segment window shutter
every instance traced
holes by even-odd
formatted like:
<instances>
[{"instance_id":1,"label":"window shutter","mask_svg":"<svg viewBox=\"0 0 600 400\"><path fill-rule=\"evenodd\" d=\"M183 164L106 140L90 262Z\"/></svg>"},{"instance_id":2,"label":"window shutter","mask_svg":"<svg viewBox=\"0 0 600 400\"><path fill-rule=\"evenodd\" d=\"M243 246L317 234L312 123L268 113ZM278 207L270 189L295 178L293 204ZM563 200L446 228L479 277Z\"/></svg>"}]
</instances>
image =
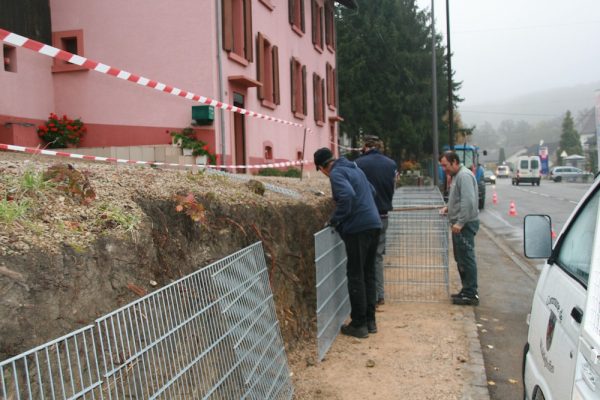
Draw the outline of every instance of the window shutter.
<instances>
[{"instance_id":1,"label":"window shutter","mask_svg":"<svg viewBox=\"0 0 600 400\"><path fill-rule=\"evenodd\" d=\"M296 83L296 64L294 58L292 58L291 61L291 80L290 78L291 86L291 108L293 113L295 113L297 108L296 103L296 90L297 92Z\"/></svg>"},{"instance_id":2,"label":"window shutter","mask_svg":"<svg viewBox=\"0 0 600 400\"><path fill-rule=\"evenodd\" d=\"M313 73L313 97L314 117L315 121L319 121L318 110L318 101L317 97L318 91L318 78L316 74L317 73Z\"/></svg>"},{"instance_id":3,"label":"window shutter","mask_svg":"<svg viewBox=\"0 0 600 400\"><path fill-rule=\"evenodd\" d=\"M332 69L332 103L334 107L337 107L337 83L336 70L334 69Z\"/></svg>"},{"instance_id":4,"label":"window shutter","mask_svg":"<svg viewBox=\"0 0 600 400\"><path fill-rule=\"evenodd\" d=\"M328 105L332 105L331 96L331 72L332 66L328 63L326 63L326 73L327 93L327 103Z\"/></svg>"},{"instance_id":5,"label":"window shutter","mask_svg":"<svg viewBox=\"0 0 600 400\"><path fill-rule=\"evenodd\" d=\"M278 51L278 46L273 46L272 51L273 78L273 99L275 104L280 104L280 98L279 75Z\"/></svg>"},{"instance_id":6,"label":"window shutter","mask_svg":"<svg viewBox=\"0 0 600 400\"><path fill-rule=\"evenodd\" d=\"M252 0L244 0L244 24L245 32L244 30L245 42L245 57L249 62L253 62L253 50L252 46L253 42L252 25L252 5L251 7Z\"/></svg>"},{"instance_id":7,"label":"window shutter","mask_svg":"<svg viewBox=\"0 0 600 400\"><path fill-rule=\"evenodd\" d=\"M292 26L294 24L295 8L295 1L293 0L288 0L288 10L289 22Z\"/></svg>"},{"instance_id":8,"label":"window shutter","mask_svg":"<svg viewBox=\"0 0 600 400\"><path fill-rule=\"evenodd\" d=\"M326 44L330 44L330 24L331 26L330 19L330 6L329 2L326 2L325 7L325 36L326 40L325 42Z\"/></svg>"},{"instance_id":9,"label":"window shutter","mask_svg":"<svg viewBox=\"0 0 600 400\"><path fill-rule=\"evenodd\" d=\"M331 45L335 50L336 46L336 37L335 20L333 10L332 8L331 17L331 31L332 41Z\"/></svg>"},{"instance_id":10,"label":"window shutter","mask_svg":"<svg viewBox=\"0 0 600 400\"><path fill-rule=\"evenodd\" d=\"M325 122L325 88L324 79L320 79L320 88L321 94L320 98L321 114L321 121Z\"/></svg>"},{"instance_id":11,"label":"window shutter","mask_svg":"<svg viewBox=\"0 0 600 400\"><path fill-rule=\"evenodd\" d=\"M264 85L258 87L257 90L258 97L261 101L265 97L264 90L264 86L265 81L264 79L265 75L264 66L265 65L264 58L264 37L259 31L257 34L257 68L256 66L257 74L257 80Z\"/></svg>"},{"instance_id":12,"label":"window shutter","mask_svg":"<svg viewBox=\"0 0 600 400\"><path fill-rule=\"evenodd\" d=\"M307 115L307 93L306 74L307 76L306 66L302 66L302 103L303 101L302 107L303 107L302 111L304 115Z\"/></svg>"},{"instance_id":13,"label":"window shutter","mask_svg":"<svg viewBox=\"0 0 600 400\"><path fill-rule=\"evenodd\" d=\"M319 9L320 18L321 17L319 21L320 35L320 43L319 43L322 49L324 49L324 37L325 33L324 28L324 9L325 8L321 7Z\"/></svg>"},{"instance_id":14,"label":"window shutter","mask_svg":"<svg viewBox=\"0 0 600 400\"><path fill-rule=\"evenodd\" d=\"M224 50L229 51L233 50L233 40L232 17L232 0L222 0L222 31L223 41L222 45Z\"/></svg>"},{"instance_id":15,"label":"window shutter","mask_svg":"<svg viewBox=\"0 0 600 400\"><path fill-rule=\"evenodd\" d=\"M311 12L312 22L311 27L312 25L312 43L315 44L317 43L317 16L318 8L316 2L316 0L311 0Z\"/></svg>"},{"instance_id":16,"label":"window shutter","mask_svg":"<svg viewBox=\"0 0 600 400\"><path fill-rule=\"evenodd\" d=\"M301 13L301 28L302 32L305 32L305 13L304 0L298 0L300 1Z\"/></svg>"}]
</instances>

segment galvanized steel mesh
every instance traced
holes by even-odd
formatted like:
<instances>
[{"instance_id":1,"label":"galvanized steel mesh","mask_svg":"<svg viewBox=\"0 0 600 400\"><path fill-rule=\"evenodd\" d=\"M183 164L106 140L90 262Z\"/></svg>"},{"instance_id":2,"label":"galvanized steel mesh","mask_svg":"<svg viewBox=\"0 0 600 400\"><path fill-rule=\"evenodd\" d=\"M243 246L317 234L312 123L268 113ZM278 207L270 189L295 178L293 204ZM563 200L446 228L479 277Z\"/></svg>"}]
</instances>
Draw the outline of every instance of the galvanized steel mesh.
<instances>
[{"instance_id":1,"label":"galvanized steel mesh","mask_svg":"<svg viewBox=\"0 0 600 400\"><path fill-rule=\"evenodd\" d=\"M445 205L442 196L437 187L403 187L396 190L393 200L394 211L389 213L389 221L386 237L386 244L384 260L384 288L386 301L418 301L427 302L444 301L448 299L449 291L448 259L449 231L447 217L439 214L439 209Z\"/></svg>"},{"instance_id":2,"label":"galvanized steel mesh","mask_svg":"<svg viewBox=\"0 0 600 400\"><path fill-rule=\"evenodd\" d=\"M95 324L79 330L0 363L0 399L261 399L290 399L293 393L287 361L276 315L261 243L256 243L144 297L97 320Z\"/></svg>"},{"instance_id":3,"label":"galvanized steel mesh","mask_svg":"<svg viewBox=\"0 0 600 400\"><path fill-rule=\"evenodd\" d=\"M345 246L339 234L333 228L326 228L314 234L315 246L315 253L317 300L317 336L318 360L322 360L337 336L344 321L350 313L350 305L347 285L346 268L346 255Z\"/></svg>"}]
</instances>

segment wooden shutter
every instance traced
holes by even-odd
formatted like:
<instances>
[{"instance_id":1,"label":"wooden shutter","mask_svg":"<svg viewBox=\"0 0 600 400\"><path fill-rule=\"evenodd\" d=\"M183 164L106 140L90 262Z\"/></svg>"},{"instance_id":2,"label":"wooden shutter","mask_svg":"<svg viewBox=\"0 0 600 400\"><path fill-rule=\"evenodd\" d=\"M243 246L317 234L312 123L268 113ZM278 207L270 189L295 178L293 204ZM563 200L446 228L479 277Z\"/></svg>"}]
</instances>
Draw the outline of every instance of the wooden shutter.
<instances>
[{"instance_id":1,"label":"wooden shutter","mask_svg":"<svg viewBox=\"0 0 600 400\"><path fill-rule=\"evenodd\" d=\"M319 121L318 110L318 101L317 97L318 91L318 77L316 73L313 73L313 97L314 117L315 121Z\"/></svg>"},{"instance_id":2,"label":"wooden shutter","mask_svg":"<svg viewBox=\"0 0 600 400\"><path fill-rule=\"evenodd\" d=\"M232 0L222 0L222 29L223 43L222 45L224 50L229 51L233 50L233 36L232 13Z\"/></svg>"},{"instance_id":3,"label":"wooden shutter","mask_svg":"<svg viewBox=\"0 0 600 400\"><path fill-rule=\"evenodd\" d=\"M249 62L253 61L253 46L252 13L252 0L244 0L244 25L245 53L245 57Z\"/></svg>"},{"instance_id":4,"label":"wooden shutter","mask_svg":"<svg viewBox=\"0 0 600 400\"><path fill-rule=\"evenodd\" d=\"M331 72L332 68L330 64L326 62L326 73L327 93L327 103L328 105L332 105L331 88L332 90L331 79Z\"/></svg>"},{"instance_id":5,"label":"wooden shutter","mask_svg":"<svg viewBox=\"0 0 600 400\"><path fill-rule=\"evenodd\" d=\"M307 116L307 93L306 74L307 76L306 66L302 66L302 103L303 101L302 108L303 106L302 113Z\"/></svg>"},{"instance_id":6,"label":"wooden shutter","mask_svg":"<svg viewBox=\"0 0 600 400\"><path fill-rule=\"evenodd\" d=\"M257 35L257 68L256 66L257 74L257 80L264 85L258 86L257 91L258 97L261 101L265 96L264 89L265 79L264 81L265 74L264 67L265 63L264 56L264 36L259 32Z\"/></svg>"},{"instance_id":7,"label":"wooden shutter","mask_svg":"<svg viewBox=\"0 0 600 400\"><path fill-rule=\"evenodd\" d=\"M294 24L295 10L295 0L288 0L288 10L289 22L292 26Z\"/></svg>"},{"instance_id":8,"label":"wooden shutter","mask_svg":"<svg viewBox=\"0 0 600 400\"><path fill-rule=\"evenodd\" d=\"M297 89L296 84L296 64L294 58L292 58L291 61L291 80L290 78L291 86L291 108L293 113L295 113L297 108L296 103L296 93Z\"/></svg>"},{"instance_id":9,"label":"wooden shutter","mask_svg":"<svg viewBox=\"0 0 600 400\"><path fill-rule=\"evenodd\" d=\"M301 14L301 28L302 32L305 32L305 13L304 0L297 0L300 2Z\"/></svg>"},{"instance_id":10,"label":"wooden shutter","mask_svg":"<svg viewBox=\"0 0 600 400\"><path fill-rule=\"evenodd\" d=\"M333 69L332 67L332 105L335 107L337 107L337 86L336 69Z\"/></svg>"},{"instance_id":11,"label":"wooden shutter","mask_svg":"<svg viewBox=\"0 0 600 400\"><path fill-rule=\"evenodd\" d=\"M276 104L280 104L280 98L279 75L278 51L278 46L273 46L272 51L273 78L273 102Z\"/></svg>"},{"instance_id":12,"label":"wooden shutter","mask_svg":"<svg viewBox=\"0 0 600 400\"><path fill-rule=\"evenodd\" d=\"M316 0L311 0L311 11L312 25L311 23L312 29L312 43L315 44L317 43L317 22L318 18L317 17L318 7L316 3Z\"/></svg>"},{"instance_id":13,"label":"wooden shutter","mask_svg":"<svg viewBox=\"0 0 600 400\"><path fill-rule=\"evenodd\" d=\"M320 98L321 102L320 101L321 111L321 121L325 123L325 88L324 79L320 79L320 90L321 94Z\"/></svg>"}]
</instances>

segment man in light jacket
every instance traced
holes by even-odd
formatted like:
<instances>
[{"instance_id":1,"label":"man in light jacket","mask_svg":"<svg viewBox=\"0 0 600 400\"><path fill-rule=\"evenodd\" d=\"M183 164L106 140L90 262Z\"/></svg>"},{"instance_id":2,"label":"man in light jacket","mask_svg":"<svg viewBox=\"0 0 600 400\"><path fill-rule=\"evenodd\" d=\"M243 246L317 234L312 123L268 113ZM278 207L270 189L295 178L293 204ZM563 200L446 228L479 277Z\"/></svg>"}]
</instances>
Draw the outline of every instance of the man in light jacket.
<instances>
[{"instance_id":1,"label":"man in light jacket","mask_svg":"<svg viewBox=\"0 0 600 400\"><path fill-rule=\"evenodd\" d=\"M375 192L365 175L357 165L343 157L335 159L330 149L326 148L321 148L314 153L314 161L317 169L329 177L333 196L336 206L334 211L329 220L328 224L336 229L340 234L345 244L347 256L347 269L348 289L351 307L351 322L340 329L343 334L360 338L367 338L369 333L377 333L375 314L376 295L375 274L375 257L379 235L382 225L374 199Z\"/></svg>"},{"instance_id":2,"label":"man in light jacket","mask_svg":"<svg viewBox=\"0 0 600 400\"><path fill-rule=\"evenodd\" d=\"M461 164L458 155L451 151L447 151L439 158L440 164L444 170L452 179L447 206L442 209L441 213L447 213L451 226L453 250L462 284L461 292L452 295L453 303L459 305L470 305L477 306L479 302L477 279L477 266L475 252L475 236L479 228L478 207L478 189L476 179L470 170Z\"/></svg>"}]
</instances>

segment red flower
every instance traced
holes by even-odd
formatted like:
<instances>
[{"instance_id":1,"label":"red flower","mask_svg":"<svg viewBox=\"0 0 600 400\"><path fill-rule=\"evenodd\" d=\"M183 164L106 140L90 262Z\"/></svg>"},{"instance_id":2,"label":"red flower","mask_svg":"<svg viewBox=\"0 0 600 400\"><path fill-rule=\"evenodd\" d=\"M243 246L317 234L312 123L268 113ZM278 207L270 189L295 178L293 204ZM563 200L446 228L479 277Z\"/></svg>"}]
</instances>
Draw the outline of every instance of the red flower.
<instances>
[{"instance_id":1,"label":"red flower","mask_svg":"<svg viewBox=\"0 0 600 400\"><path fill-rule=\"evenodd\" d=\"M54 123L50 122L49 124L48 122L48 127L53 127L56 125Z\"/></svg>"}]
</instances>

